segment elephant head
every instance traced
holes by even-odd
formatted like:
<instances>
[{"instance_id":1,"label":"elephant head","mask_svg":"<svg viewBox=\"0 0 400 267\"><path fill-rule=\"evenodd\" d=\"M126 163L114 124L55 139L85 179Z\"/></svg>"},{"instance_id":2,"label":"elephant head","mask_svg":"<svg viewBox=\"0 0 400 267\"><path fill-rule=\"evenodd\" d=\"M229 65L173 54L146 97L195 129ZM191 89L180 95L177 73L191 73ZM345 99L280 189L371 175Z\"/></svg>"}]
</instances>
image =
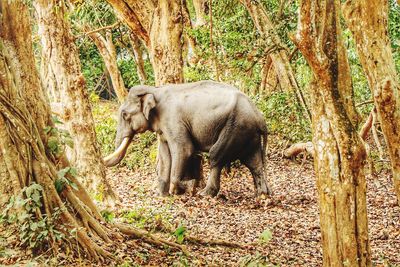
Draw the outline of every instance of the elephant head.
<instances>
[{"instance_id":1,"label":"elephant head","mask_svg":"<svg viewBox=\"0 0 400 267\"><path fill-rule=\"evenodd\" d=\"M130 89L127 99L120 107L118 113L118 123L115 144L116 149L112 154L104 158L104 162L107 167L115 166L117 164L122 160L132 139L136 133L142 133L150 129L149 119L151 110L156 106L156 102L152 90L155 87L147 86L136 86Z\"/></svg>"}]
</instances>

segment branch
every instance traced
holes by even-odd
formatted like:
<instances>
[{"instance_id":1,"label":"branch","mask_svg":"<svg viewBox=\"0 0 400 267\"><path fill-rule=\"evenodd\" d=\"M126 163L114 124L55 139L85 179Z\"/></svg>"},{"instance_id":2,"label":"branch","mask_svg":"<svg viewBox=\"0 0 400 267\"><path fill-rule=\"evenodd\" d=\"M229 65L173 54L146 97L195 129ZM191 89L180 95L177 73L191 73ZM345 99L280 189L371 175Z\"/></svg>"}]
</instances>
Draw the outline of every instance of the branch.
<instances>
[{"instance_id":1,"label":"branch","mask_svg":"<svg viewBox=\"0 0 400 267\"><path fill-rule=\"evenodd\" d=\"M118 26L118 25L122 22L118 21L117 22L111 25L105 26L97 29L82 33L76 36L75 38L80 38L97 32L109 29L111 29Z\"/></svg>"},{"instance_id":2,"label":"branch","mask_svg":"<svg viewBox=\"0 0 400 267\"><path fill-rule=\"evenodd\" d=\"M314 156L314 150L313 143L311 142L307 142L303 143L297 143L292 145L287 149L284 152L284 157L286 158L290 158L294 157L303 152L306 152L312 156ZM359 134L362 140L365 141L373 125L373 121L375 109L375 107L370 113L366 121L360 131Z\"/></svg>"},{"instance_id":3,"label":"branch","mask_svg":"<svg viewBox=\"0 0 400 267\"><path fill-rule=\"evenodd\" d=\"M356 104L356 107L358 107L369 104L373 104L374 102L374 100L369 100Z\"/></svg>"}]
</instances>

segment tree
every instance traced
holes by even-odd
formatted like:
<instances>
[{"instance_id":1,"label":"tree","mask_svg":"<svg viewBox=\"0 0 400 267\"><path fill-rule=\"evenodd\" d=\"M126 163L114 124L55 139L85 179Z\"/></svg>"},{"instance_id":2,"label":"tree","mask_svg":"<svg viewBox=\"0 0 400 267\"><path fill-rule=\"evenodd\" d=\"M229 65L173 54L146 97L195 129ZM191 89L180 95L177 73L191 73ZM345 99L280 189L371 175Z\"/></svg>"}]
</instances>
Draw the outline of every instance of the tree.
<instances>
[{"instance_id":1,"label":"tree","mask_svg":"<svg viewBox=\"0 0 400 267\"><path fill-rule=\"evenodd\" d=\"M0 111L0 164L1 168L0 177L0 206L3 207L12 196L16 196L25 187L37 184L41 205L30 215L37 219L45 217L55 219L57 223L57 229L66 233L72 230L76 231L76 240L85 253L94 258L101 256L107 257L111 255L102 248L103 241L110 241L110 235L98 221L101 217L86 191L70 172L66 172L64 178L77 185L77 190L73 190L69 184L63 184L58 193L55 186L56 181L60 182L57 171L71 167L62 152L59 156L50 151L49 147L50 133L44 130L48 127L53 127L50 117L50 110L48 101L42 88L36 71L32 48L31 35L31 30L28 19L29 15L27 8L21 1L2 1L0 8ZM96 243L87 235L87 231L92 231L99 238ZM54 210L59 210L60 214L58 218L53 217Z\"/></svg>"},{"instance_id":2,"label":"tree","mask_svg":"<svg viewBox=\"0 0 400 267\"><path fill-rule=\"evenodd\" d=\"M206 8L206 0L193 0L193 5L195 10L196 18L195 27L199 27L205 25L207 22L205 18L207 13Z\"/></svg>"},{"instance_id":3,"label":"tree","mask_svg":"<svg viewBox=\"0 0 400 267\"><path fill-rule=\"evenodd\" d=\"M79 256L96 260L116 258L109 250L116 247L123 237L115 228L119 229L122 233L140 238L150 244L161 246L167 245L175 249L184 250L180 245L155 237L145 231L136 229L126 225L106 223L86 191L76 178L71 165L66 157L64 152L56 153L51 149L50 140L60 141L56 131L45 131L49 127L54 128L51 118L49 102L44 90L42 89L35 65L31 39L31 31L27 6L21 1L2 1L0 5L0 146L0 207L3 211L2 216L13 215L17 212L26 212L25 216L17 216L18 221L14 221L17 227L22 227L27 219L34 223L40 221L45 222L48 230L43 238L55 249L59 246L65 247L69 246L71 251L78 249ZM61 234L65 242L59 242L54 235L55 229ZM23 198L30 198L30 201L15 201L18 196ZM34 241L39 239L36 234Z\"/></svg>"},{"instance_id":4,"label":"tree","mask_svg":"<svg viewBox=\"0 0 400 267\"><path fill-rule=\"evenodd\" d=\"M125 87L124 82L122 78L121 73L118 68L117 61L117 55L115 46L112 39L112 33L109 31L106 32L104 37L101 33L97 32L89 32L87 33L93 41L98 49L104 61L106 67L110 75L113 87L116 94L119 102L122 103L125 99L127 95L127 91Z\"/></svg>"},{"instance_id":5,"label":"tree","mask_svg":"<svg viewBox=\"0 0 400 267\"><path fill-rule=\"evenodd\" d=\"M315 171L317 176L317 188L319 196L321 232L322 236L323 260L324 266L371 266L368 233L368 229L366 205L366 184L364 170L366 155L364 146L348 113L348 103L343 98L344 84L350 84L338 80L351 76L339 73L347 70L340 67L345 57L340 56L342 45L339 14L339 0L322 0L318 1L304 0L300 2L297 32L292 38L312 69L314 78L311 86L312 108L312 121Z\"/></svg>"},{"instance_id":6,"label":"tree","mask_svg":"<svg viewBox=\"0 0 400 267\"><path fill-rule=\"evenodd\" d=\"M152 0L146 1L142 1L108 0L108 1L135 35L141 39L148 48L155 75L156 85L160 85L168 83L179 83L183 82L183 71L182 48L182 43L181 38L183 30L183 17L181 0L162 0L156 1Z\"/></svg>"},{"instance_id":7,"label":"tree","mask_svg":"<svg viewBox=\"0 0 400 267\"><path fill-rule=\"evenodd\" d=\"M348 0L343 7L344 15L348 25L354 36L359 57L368 81L373 97L378 116L388 149L392 167L393 181L398 203L400 206L400 100L400 86L392 54L390 42L388 35L388 1L381 0L369 2L356 0Z\"/></svg>"},{"instance_id":8,"label":"tree","mask_svg":"<svg viewBox=\"0 0 400 267\"><path fill-rule=\"evenodd\" d=\"M41 39L42 49L46 54L44 60L48 63L48 67L54 73L55 83L62 99L61 118L72 137L74 145L74 149L70 158L77 168L80 176L86 178L82 181L90 192L97 193L105 199L107 203L112 205L115 198L114 194L106 179L105 168L103 164L99 147L97 145L93 119L90 105L85 85L85 80L81 72L80 62L76 46L68 24L65 19L65 7L63 2L48 0L40 0L33 2L38 15L38 31Z\"/></svg>"},{"instance_id":9,"label":"tree","mask_svg":"<svg viewBox=\"0 0 400 267\"><path fill-rule=\"evenodd\" d=\"M267 14L260 1L248 0L241 0L247 9L252 18L257 29L263 36L266 40L268 39L271 47L273 47L271 52L270 57L274 66L281 87L291 91L295 93L297 99L302 106L304 110L306 117L310 119L309 109L306 103L303 95L297 83L296 79L286 52L283 48L284 47L283 43L275 32L274 26Z\"/></svg>"},{"instance_id":10,"label":"tree","mask_svg":"<svg viewBox=\"0 0 400 267\"><path fill-rule=\"evenodd\" d=\"M141 84L145 84L147 80L147 77L144 66L143 54L142 47L140 39L136 37L132 32L130 35L131 50L132 49L136 65L137 71L138 76Z\"/></svg>"}]
</instances>

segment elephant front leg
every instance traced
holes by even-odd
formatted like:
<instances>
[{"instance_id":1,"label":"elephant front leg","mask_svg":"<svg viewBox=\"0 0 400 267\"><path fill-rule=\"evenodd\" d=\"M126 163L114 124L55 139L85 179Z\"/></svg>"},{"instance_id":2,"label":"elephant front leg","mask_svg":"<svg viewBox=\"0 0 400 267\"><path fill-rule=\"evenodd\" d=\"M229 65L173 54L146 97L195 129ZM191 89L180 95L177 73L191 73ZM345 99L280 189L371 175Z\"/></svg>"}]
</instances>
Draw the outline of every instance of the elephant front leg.
<instances>
[{"instance_id":1,"label":"elephant front leg","mask_svg":"<svg viewBox=\"0 0 400 267\"><path fill-rule=\"evenodd\" d=\"M171 156L171 175L170 188L169 193L172 194L178 194L179 192L180 187L179 185L185 173L185 169L189 159L194 151L190 148L186 147L183 145L176 145L174 146L170 146Z\"/></svg>"},{"instance_id":2,"label":"elephant front leg","mask_svg":"<svg viewBox=\"0 0 400 267\"><path fill-rule=\"evenodd\" d=\"M168 195L170 183L171 163L171 157L167 142L161 141L159 141L158 150L157 166L158 184L159 195L164 196Z\"/></svg>"}]
</instances>

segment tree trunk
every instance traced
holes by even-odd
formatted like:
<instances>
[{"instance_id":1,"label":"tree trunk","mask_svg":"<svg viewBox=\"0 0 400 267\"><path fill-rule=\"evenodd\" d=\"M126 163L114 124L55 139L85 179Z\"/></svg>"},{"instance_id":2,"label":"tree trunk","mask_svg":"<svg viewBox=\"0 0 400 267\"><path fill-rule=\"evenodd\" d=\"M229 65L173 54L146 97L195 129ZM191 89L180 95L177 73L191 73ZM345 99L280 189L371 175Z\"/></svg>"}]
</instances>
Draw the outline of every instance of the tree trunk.
<instances>
[{"instance_id":1,"label":"tree trunk","mask_svg":"<svg viewBox=\"0 0 400 267\"><path fill-rule=\"evenodd\" d=\"M0 145L0 190L1 194L0 205L2 209L11 197L21 194L22 189L35 183L39 184L42 207L37 209L31 216L38 219L46 215L50 218L57 209L61 216L54 222L55 228L68 235L69 231L76 230L76 242L68 242L71 246L79 244L80 248L85 256L97 259L101 256L106 257L112 256L101 247L105 241L111 241L104 227L95 219L101 217L90 198L79 182L70 174L66 174L67 178L76 183L78 190L73 190L67 183L59 194L54 185L57 179L57 170L69 166L64 156L58 157L49 151L47 141L49 137L45 132L45 127L51 126L49 103L42 89L35 66L32 48L28 9L22 1L3 1L0 5ZM91 231L96 242L87 235L86 231Z\"/></svg>"},{"instance_id":2,"label":"tree trunk","mask_svg":"<svg viewBox=\"0 0 400 267\"><path fill-rule=\"evenodd\" d=\"M103 59L110 76L114 90L120 103L123 103L128 93L126 89L120 72L118 68L117 61L117 56L115 46L113 42L111 32L107 32L105 38L98 32L94 32L89 34L89 36L93 41L98 49Z\"/></svg>"},{"instance_id":3,"label":"tree trunk","mask_svg":"<svg viewBox=\"0 0 400 267\"><path fill-rule=\"evenodd\" d=\"M311 119L311 117L307 104L295 78L295 76L289 61L286 51L283 49L284 47L283 43L275 32L274 25L273 25L261 3L257 0L241 0L247 9L252 18L257 29L264 37L268 42L271 47L274 46L276 47L275 51L270 54L271 59L275 69L276 74L278 78L280 86L286 90L290 90L295 93L296 98L303 108L303 112L307 119Z\"/></svg>"},{"instance_id":4,"label":"tree trunk","mask_svg":"<svg viewBox=\"0 0 400 267\"><path fill-rule=\"evenodd\" d=\"M158 5L153 15L153 22L150 31L150 41L151 43L149 51L155 75L156 85L161 85L171 83L182 83L183 81L182 43L181 39L183 28L181 4L181 0L159 0Z\"/></svg>"},{"instance_id":5,"label":"tree trunk","mask_svg":"<svg viewBox=\"0 0 400 267\"><path fill-rule=\"evenodd\" d=\"M205 18L207 13L206 10L206 1L208 0L193 0L193 5L195 10L196 16L196 21L194 26L197 27L199 27L204 25L207 23Z\"/></svg>"},{"instance_id":6,"label":"tree trunk","mask_svg":"<svg viewBox=\"0 0 400 267\"><path fill-rule=\"evenodd\" d=\"M151 62L153 66L156 83L156 85L161 85L169 83L183 83L183 77L182 42L181 38L183 30L183 17L181 0L173 0L145 1L133 0L129 1L123 0L107 0L113 7L119 15L127 24L135 35L142 39L149 51Z\"/></svg>"},{"instance_id":7,"label":"tree trunk","mask_svg":"<svg viewBox=\"0 0 400 267\"><path fill-rule=\"evenodd\" d=\"M339 10L339 0L304 0L300 2L299 20L294 41L313 70L314 80L311 87L313 143L315 156L314 161L317 178L317 188L319 196L321 232L322 236L323 260L323 266L371 266L370 255L366 206L366 184L364 170L366 152L363 143L352 122L348 113L349 102L344 100L344 86L350 84L338 80L350 75L338 73L346 70L340 66L345 57L340 56L341 48Z\"/></svg>"},{"instance_id":8,"label":"tree trunk","mask_svg":"<svg viewBox=\"0 0 400 267\"><path fill-rule=\"evenodd\" d=\"M132 33L130 36L131 45L134 57L137 70L137 73L141 84L145 84L147 80L147 76L145 71L144 64L143 55L140 40Z\"/></svg>"},{"instance_id":9,"label":"tree trunk","mask_svg":"<svg viewBox=\"0 0 400 267\"><path fill-rule=\"evenodd\" d=\"M400 206L400 100L400 86L394 62L387 30L388 26L388 1L381 0L377 1L368 1L350 0L345 3L343 8L346 21L354 36L359 57L370 86L374 99L376 109L381 126L386 142L392 166L394 188L397 196L398 203Z\"/></svg>"},{"instance_id":10,"label":"tree trunk","mask_svg":"<svg viewBox=\"0 0 400 267\"><path fill-rule=\"evenodd\" d=\"M42 49L48 53L46 57L51 68L54 72L56 78L56 82L62 101L62 120L73 139L74 143L71 160L78 170L80 176L85 178L82 182L89 191L97 193L100 198L104 198L108 204L112 205L115 196L105 178L105 168L103 164L99 147L97 145L92 114L85 85L85 81L81 71L77 48L76 47L68 24L64 19L65 12L62 3L58 6L57 1L49 0L39 0L34 2L35 7L38 15L39 36L41 37Z\"/></svg>"}]
</instances>

